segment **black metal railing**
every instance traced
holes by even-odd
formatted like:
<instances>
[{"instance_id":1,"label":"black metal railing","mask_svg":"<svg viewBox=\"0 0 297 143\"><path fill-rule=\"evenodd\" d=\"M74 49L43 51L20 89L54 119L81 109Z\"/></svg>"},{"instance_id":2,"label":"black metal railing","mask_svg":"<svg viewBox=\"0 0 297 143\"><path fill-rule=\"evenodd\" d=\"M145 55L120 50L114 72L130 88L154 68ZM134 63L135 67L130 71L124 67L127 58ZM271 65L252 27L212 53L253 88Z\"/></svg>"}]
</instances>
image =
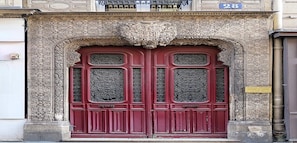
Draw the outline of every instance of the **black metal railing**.
<instances>
[{"instance_id":1,"label":"black metal railing","mask_svg":"<svg viewBox=\"0 0 297 143\"><path fill-rule=\"evenodd\" d=\"M116 5L120 4L124 5L128 5L140 3L144 3L148 4L148 3L152 5L152 4L159 5L178 5L182 4L185 5L189 4L192 0L96 0L97 2L97 4L104 5L113 5L117 4Z\"/></svg>"}]
</instances>

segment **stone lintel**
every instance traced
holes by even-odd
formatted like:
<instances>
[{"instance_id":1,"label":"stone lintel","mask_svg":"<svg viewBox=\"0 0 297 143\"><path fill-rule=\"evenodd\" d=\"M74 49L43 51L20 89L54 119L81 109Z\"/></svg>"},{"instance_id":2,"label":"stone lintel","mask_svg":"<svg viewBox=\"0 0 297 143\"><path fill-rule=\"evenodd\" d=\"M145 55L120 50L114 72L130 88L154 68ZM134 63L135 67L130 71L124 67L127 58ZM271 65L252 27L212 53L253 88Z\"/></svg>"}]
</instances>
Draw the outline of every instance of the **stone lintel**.
<instances>
[{"instance_id":1,"label":"stone lintel","mask_svg":"<svg viewBox=\"0 0 297 143\"><path fill-rule=\"evenodd\" d=\"M240 142L249 143L271 143L272 141L272 129L271 122L267 121L229 121L228 126L228 139L237 139L242 141Z\"/></svg>"},{"instance_id":2,"label":"stone lintel","mask_svg":"<svg viewBox=\"0 0 297 143\"><path fill-rule=\"evenodd\" d=\"M10 9L0 9L0 18L19 18L26 17L24 16L35 14L33 13L40 11L37 9L14 9L8 8Z\"/></svg>"},{"instance_id":3,"label":"stone lintel","mask_svg":"<svg viewBox=\"0 0 297 143\"><path fill-rule=\"evenodd\" d=\"M112 17L129 18L134 17L132 18L141 17L139 18L148 17L196 17L202 17L209 16L220 17L224 16L231 17L265 17L267 18L271 16L274 12L275 11L187 11L183 12L40 12L34 13L34 15L51 16L84 16L82 17L89 16L99 16L103 18L109 17L108 18Z\"/></svg>"},{"instance_id":4,"label":"stone lintel","mask_svg":"<svg viewBox=\"0 0 297 143\"><path fill-rule=\"evenodd\" d=\"M68 121L47 121L49 122L43 121L37 121L31 122L29 121L25 123L24 128L24 141L56 141L54 142L70 139L70 125Z\"/></svg>"}]
</instances>

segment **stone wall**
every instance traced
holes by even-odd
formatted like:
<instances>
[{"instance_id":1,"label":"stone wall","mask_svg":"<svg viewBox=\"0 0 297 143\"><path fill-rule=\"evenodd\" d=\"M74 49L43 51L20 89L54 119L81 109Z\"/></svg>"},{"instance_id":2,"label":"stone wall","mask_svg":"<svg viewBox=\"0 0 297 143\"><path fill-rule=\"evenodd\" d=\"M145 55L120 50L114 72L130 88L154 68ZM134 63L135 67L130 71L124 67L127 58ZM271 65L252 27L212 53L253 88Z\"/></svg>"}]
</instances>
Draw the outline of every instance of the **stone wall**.
<instances>
[{"instance_id":1,"label":"stone wall","mask_svg":"<svg viewBox=\"0 0 297 143\"><path fill-rule=\"evenodd\" d=\"M230 98L230 123L228 129L228 137L242 140L248 142L257 140L267 142L271 141L271 101L271 93L245 93L244 88L248 86L271 86L271 53L270 49L268 31L271 27L268 17L272 14L268 12L192 12L184 13L174 12L172 13L46 13L34 14L28 18L28 47L27 51L28 63L27 71L28 87L28 121L25 127L25 140L52 140L56 141L68 139L70 133L67 129L69 119L68 100L68 67L79 61L79 54L74 51L81 47L93 45L105 46L109 45L118 46L130 45L131 41L126 41L124 36L120 32L121 27L128 24L136 24L148 21L152 23L169 23L175 27L177 32L173 39L168 45L205 45L218 46L222 51L219 55L219 59L229 66L230 73ZM143 31L142 27L135 27Z\"/></svg>"}]
</instances>

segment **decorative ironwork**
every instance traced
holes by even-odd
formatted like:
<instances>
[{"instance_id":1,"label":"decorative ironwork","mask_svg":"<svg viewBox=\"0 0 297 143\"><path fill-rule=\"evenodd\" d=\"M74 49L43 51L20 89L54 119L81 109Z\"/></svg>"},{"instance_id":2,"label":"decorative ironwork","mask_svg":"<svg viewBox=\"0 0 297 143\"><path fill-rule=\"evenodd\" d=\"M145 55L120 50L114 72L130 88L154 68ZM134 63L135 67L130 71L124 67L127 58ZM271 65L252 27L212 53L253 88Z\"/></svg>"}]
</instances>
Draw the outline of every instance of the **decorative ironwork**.
<instances>
[{"instance_id":1,"label":"decorative ironwork","mask_svg":"<svg viewBox=\"0 0 297 143\"><path fill-rule=\"evenodd\" d=\"M207 70L205 69L182 68L181 68L177 69L174 69L174 100L178 102L202 102L207 101Z\"/></svg>"},{"instance_id":2,"label":"decorative ironwork","mask_svg":"<svg viewBox=\"0 0 297 143\"><path fill-rule=\"evenodd\" d=\"M183 4L181 5L186 5L190 4L192 0L96 0L96 3L102 5L128 5L138 3L142 3L142 2L158 5L174 5L174 4L178 5Z\"/></svg>"},{"instance_id":3,"label":"decorative ironwork","mask_svg":"<svg viewBox=\"0 0 297 143\"><path fill-rule=\"evenodd\" d=\"M96 0L95 3L97 11L101 11L102 12L106 11L121 12L132 12L139 11L137 12L144 11L150 11L154 12L159 11L159 12L166 11L189 11L191 6L192 0Z\"/></svg>"},{"instance_id":4,"label":"decorative ironwork","mask_svg":"<svg viewBox=\"0 0 297 143\"><path fill-rule=\"evenodd\" d=\"M165 69L163 68L158 68L157 71L157 102L165 102Z\"/></svg>"},{"instance_id":5,"label":"decorative ironwork","mask_svg":"<svg viewBox=\"0 0 297 143\"><path fill-rule=\"evenodd\" d=\"M112 68L95 68L90 70L90 91L91 101L98 102L119 102L124 100L124 70L122 69L116 68L110 69Z\"/></svg>"},{"instance_id":6,"label":"decorative ironwork","mask_svg":"<svg viewBox=\"0 0 297 143\"><path fill-rule=\"evenodd\" d=\"M117 64L123 64L124 62L124 55L120 54L107 54L98 53L94 54L91 54L90 57L90 63L96 65L103 65L110 64L108 65Z\"/></svg>"},{"instance_id":7,"label":"decorative ironwork","mask_svg":"<svg viewBox=\"0 0 297 143\"><path fill-rule=\"evenodd\" d=\"M134 96L133 101L136 102L142 102L142 90L141 86L142 88L141 83L142 83L141 80L142 82L141 77L141 69L139 68L134 68L133 71L133 98Z\"/></svg>"},{"instance_id":8,"label":"decorative ironwork","mask_svg":"<svg viewBox=\"0 0 297 143\"><path fill-rule=\"evenodd\" d=\"M79 68L73 68L73 86L72 84L73 92L72 90L73 97L73 101L77 102L81 102L82 101L81 98L81 94L82 96L81 91L81 69Z\"/></svg>"},{"instance_id":9,"label":"decorative ironwork","mask_svg":"<svg viewBox=\"0 0 297 143\"><path fill-rule=\"evenodd\" d=\"M206 54L174 54L174 63L180 65L206 65L208 63L207 56Z\"/></svg>"},{"instance_id":10,"label":"decorative ironwork","mask_svg":"<svg viewBox=\"0 0 297 143\"><path fill-rule=\"evenodd\" d=\"M225 81L224 77L225 79L224 74L224 69L216 69L216 102L224 102L225 100L225 86L224 81Z\"/></svg>"}]
</instances>

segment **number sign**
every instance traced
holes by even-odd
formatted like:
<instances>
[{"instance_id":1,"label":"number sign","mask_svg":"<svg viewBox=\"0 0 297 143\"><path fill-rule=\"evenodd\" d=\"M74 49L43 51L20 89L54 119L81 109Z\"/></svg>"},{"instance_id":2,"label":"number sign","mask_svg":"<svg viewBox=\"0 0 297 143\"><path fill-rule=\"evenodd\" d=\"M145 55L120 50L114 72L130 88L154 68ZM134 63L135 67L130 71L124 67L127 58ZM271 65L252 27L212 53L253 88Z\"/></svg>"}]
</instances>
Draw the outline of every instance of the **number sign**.
<instances>
[{"instance_id":1,"label":"number sign","mask_svg":"<svg viewBox=\"0 0 297 143\"><path fill-rule=\"evenodd\" d=\"M220 9L242 9L242 3L220 3L219 6Z\"/></svg>"}]
</instances>

